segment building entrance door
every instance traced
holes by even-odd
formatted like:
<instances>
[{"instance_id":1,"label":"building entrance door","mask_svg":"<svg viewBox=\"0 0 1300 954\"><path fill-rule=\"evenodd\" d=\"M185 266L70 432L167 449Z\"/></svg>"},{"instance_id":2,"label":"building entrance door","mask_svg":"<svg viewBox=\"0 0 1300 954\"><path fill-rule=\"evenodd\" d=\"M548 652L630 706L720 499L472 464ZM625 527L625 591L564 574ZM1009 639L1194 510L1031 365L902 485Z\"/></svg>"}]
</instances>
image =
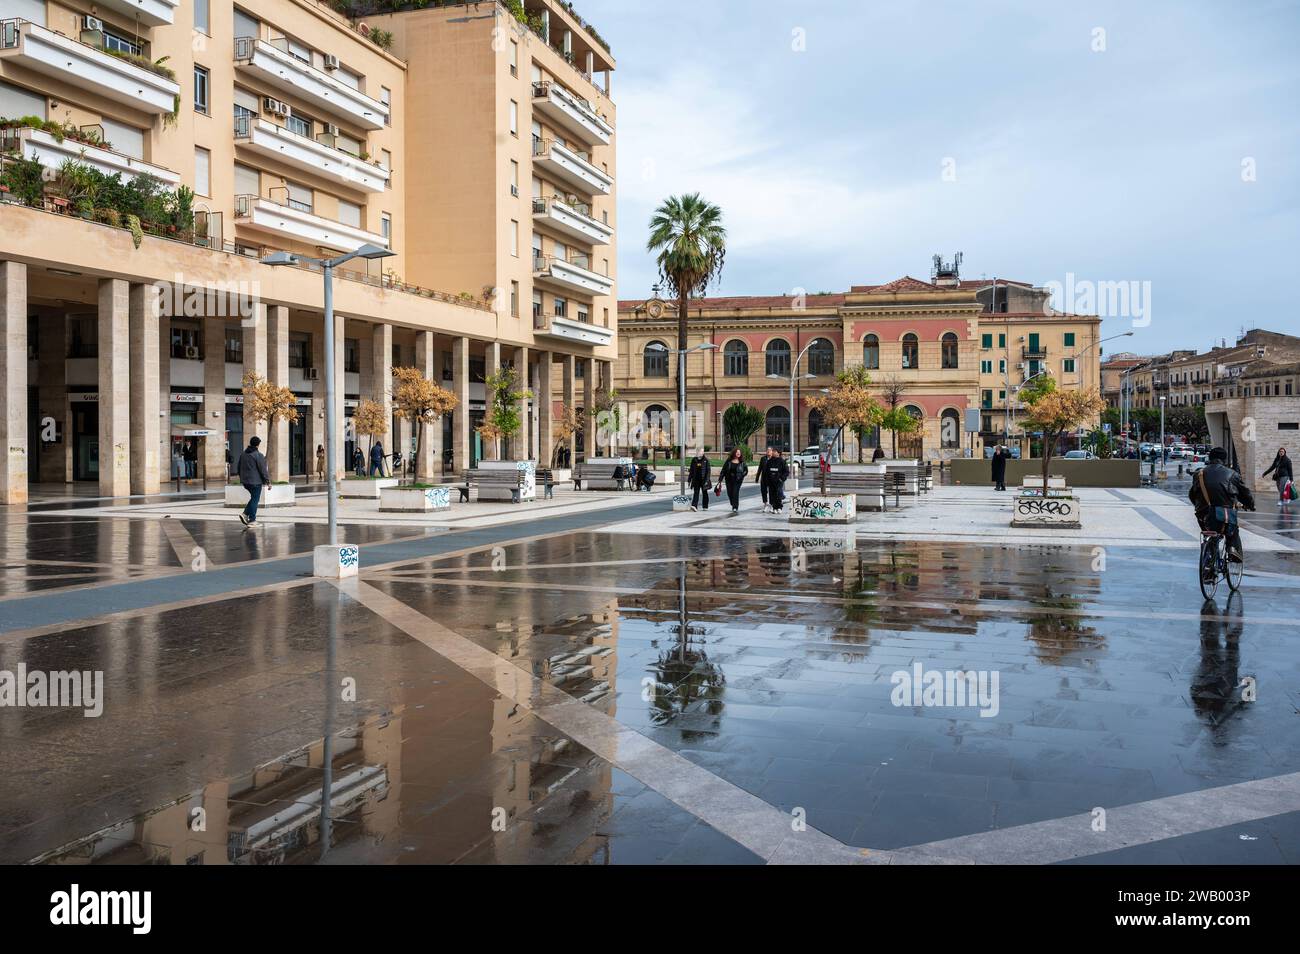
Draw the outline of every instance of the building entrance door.
<instances>
[{"instance_id":1,"label":"building entrance door","mask_svg":"<svg viewBox=\"0 0 1300 954\"><path fill-rule=\"evenodd\" d=\"M98 417L98 404L90 402L79 402L71 404L73 423L73 480L98 481L99 450Z\"/></svg>"}]
</instances>

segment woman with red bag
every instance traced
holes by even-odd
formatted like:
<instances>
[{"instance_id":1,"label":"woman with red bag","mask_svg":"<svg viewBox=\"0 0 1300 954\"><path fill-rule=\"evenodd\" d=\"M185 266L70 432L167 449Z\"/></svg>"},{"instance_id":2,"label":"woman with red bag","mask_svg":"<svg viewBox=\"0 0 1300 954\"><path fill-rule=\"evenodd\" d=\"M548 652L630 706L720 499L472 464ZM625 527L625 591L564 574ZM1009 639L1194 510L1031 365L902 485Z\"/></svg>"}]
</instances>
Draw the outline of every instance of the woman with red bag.
<instances>
[{"instance_id":1,"label":"woman with red bag","mask_svg":"<svg viewBox=\"0 0 1300 954\"><path fill-rule=\"evenodd\" d=\"M731 507L732 513L738 513L740 490L748 471L741 449L736 447L721 468L720 477L715 493L720 493L721 487L725 484Z\"/></svg>"}]
</instances>

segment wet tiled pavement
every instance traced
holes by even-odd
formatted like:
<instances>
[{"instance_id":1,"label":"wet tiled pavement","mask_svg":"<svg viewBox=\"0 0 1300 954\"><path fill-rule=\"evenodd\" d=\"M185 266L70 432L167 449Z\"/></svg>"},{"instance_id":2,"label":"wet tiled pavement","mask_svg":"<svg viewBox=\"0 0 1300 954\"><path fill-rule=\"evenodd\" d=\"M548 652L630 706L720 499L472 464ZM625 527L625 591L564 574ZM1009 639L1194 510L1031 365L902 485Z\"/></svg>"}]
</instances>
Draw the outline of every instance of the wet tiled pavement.
<instances>
[{"instance_id":1,"label":"wet tiled pavement","mask_svg":"<svg viewBox=\"0 0 1300 954\"><path fill-rule=\"evenodd\" d=\"M1300 656L1293 633L1300 592L1296 553L1255 555L1242 594L1203 608L1187 553L1134 547L1110 551L1100 568L1092 548L989 546L969 543L858 541L852 549L792 552L790 539L571 531L557 523L553 534L493 551L486 539L466 534L477 552L366 570L363 581L427 621L574 701L597 721L561 720L527 686L516 691L414 639L394 615L318 581L287 581L284 588L35 635L0 636L0 669L103 669L107 685L104 715L91 720L70 709L0 709L0 861L156 860L254 863L315 860L324 736L332 738L334 845L327 862L760 863L768 858L706 800L665 796L674 757L851 848L887 851L1300 771ZM65 517L32 518L22 532L6 523L6 566L28 559L182 565L159 521L104 520L90 533ZM1074 851L1065 862L1297 862L1300 845L1298 813L1279 812L1238 826L1217 825L1117 851ZM921 670L998 673L997 715L982 717L977 706L894 705L893 677ZM196 542L231 564L241 556L221 524L181 521ZM656 744L643 758L604 743L619 728ZM250 559L307 551L318 528L302 528L277 551ZM1257 700L1242 701L1243 678L1257 685ZM187 824L201 806L207 830Z\"/></svg>"}]
</instances>

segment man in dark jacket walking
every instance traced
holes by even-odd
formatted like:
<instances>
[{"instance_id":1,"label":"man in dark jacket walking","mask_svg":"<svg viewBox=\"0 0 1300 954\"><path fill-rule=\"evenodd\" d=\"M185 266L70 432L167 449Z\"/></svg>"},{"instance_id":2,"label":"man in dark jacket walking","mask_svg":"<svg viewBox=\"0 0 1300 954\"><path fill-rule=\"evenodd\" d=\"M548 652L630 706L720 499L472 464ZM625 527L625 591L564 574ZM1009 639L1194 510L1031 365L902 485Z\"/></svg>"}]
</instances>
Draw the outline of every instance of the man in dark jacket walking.
<instances>
[{"instance_id":1,"label":"man in dark jacket walking","mask_svg":"<svg viewBox=\"0 0 1300 954\"><path fill-rule=\"evenodd\" d=\"M370 457L370 470L369 475L372 477L377 476L384 477L384 461L385 455L381 441L377 441L371 446Z\"/></svg>"},{"instance_id":2,"label":"man in dark jacket walking","mask_svg":"<svg viewBox=\"0 0 1300 954\"><path fill-rule=\"evenodd\" d=\"M688 484L692 489L692 511L697 511L702 497L703 509L707 510L709 505L709 494L711 487L711 463L706 455L701 451L691 461L688 472Z\"/></svg>"},{"instance_id":3,"label":"man in dark jacket walking","mask_svg":"<svg viewBox=\"0 0 1300 954\"><path fill-rule=\"evenodd\" d=\"M756 481L766 490L766 497L771 511L775 513L783 511L784 485L789 475L789 468L787 462L774 447L768 447L767 456L758 464Z\"/></svg>"},{"instance_id":4,"label":"man in dark jacket walking","mask_svg":"<svg viewBox=\"0 0 1300 954\"><path fill-rule=\"evenodd\" d=\"M1196 475L1188 494L1189 499L1195 507L1198 520L1203 530L1220 530L1227 536L1229 559L1234 562L1242 562L1243 557L1239 529L1235 520L1235 512L1230 515L1226 511L1235 511L1239 502L1249 511L1255 510L1254 494L1237 472L1226 466L1227 453L1222 447L1214 447L1209 454L1209 464ZM1229 519L1221 521L1216 518L1216 509L1222 510Z\"/></svg>"},{"instance_id":5,"label":"man in dark jacket walking","mask_svg":"<svg viewBox=\"0 0 1300 954\"><path fill-rule=\"evenodd\" d=\"M257 511L263 486L269 486L271 482L266 459L259 449L261 438L255 435L249 439L249 445L241 454L236 463L236 472L241 483L250 496L249 501L240 517L245 526L255 528Z\"/></svg>"},{"instance_id":6,"label":"man in dark jacket walking","mask_svg":"<svg viewBox=\"0 0 1300 954\"><path fill-rule=\"evenodd\" d=\"M991 464L992 478L995 484L995 491L1005 491L1005 481L1006 463L1010 453L1001 445L997 445L992 456Z\"/></svg>"}]
</instances>

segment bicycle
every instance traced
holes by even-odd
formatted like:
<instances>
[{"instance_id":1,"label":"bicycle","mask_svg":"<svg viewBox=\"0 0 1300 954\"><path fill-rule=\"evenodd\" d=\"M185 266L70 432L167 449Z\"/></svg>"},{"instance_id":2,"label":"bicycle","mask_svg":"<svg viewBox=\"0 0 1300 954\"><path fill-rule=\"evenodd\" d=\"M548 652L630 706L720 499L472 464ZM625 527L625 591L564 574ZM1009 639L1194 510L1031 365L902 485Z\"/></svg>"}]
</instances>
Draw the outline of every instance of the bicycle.
<instances>
[{"instance_id":1,"label":"bicycle","mask_svg":"<svg viewBox=\"0 0 1300 954\"><path fill-rule=\"evenodd\" d=\"M1221 579L1227 580L1230 592L1238 592L1244 574L1244 557L1242 562L1231 561L1228 557L1227 539L1225 534L1218 530L1202 530L1198 576L1202 594L1207 601L1213 600Z\"/></svg>"}]
</instances>

